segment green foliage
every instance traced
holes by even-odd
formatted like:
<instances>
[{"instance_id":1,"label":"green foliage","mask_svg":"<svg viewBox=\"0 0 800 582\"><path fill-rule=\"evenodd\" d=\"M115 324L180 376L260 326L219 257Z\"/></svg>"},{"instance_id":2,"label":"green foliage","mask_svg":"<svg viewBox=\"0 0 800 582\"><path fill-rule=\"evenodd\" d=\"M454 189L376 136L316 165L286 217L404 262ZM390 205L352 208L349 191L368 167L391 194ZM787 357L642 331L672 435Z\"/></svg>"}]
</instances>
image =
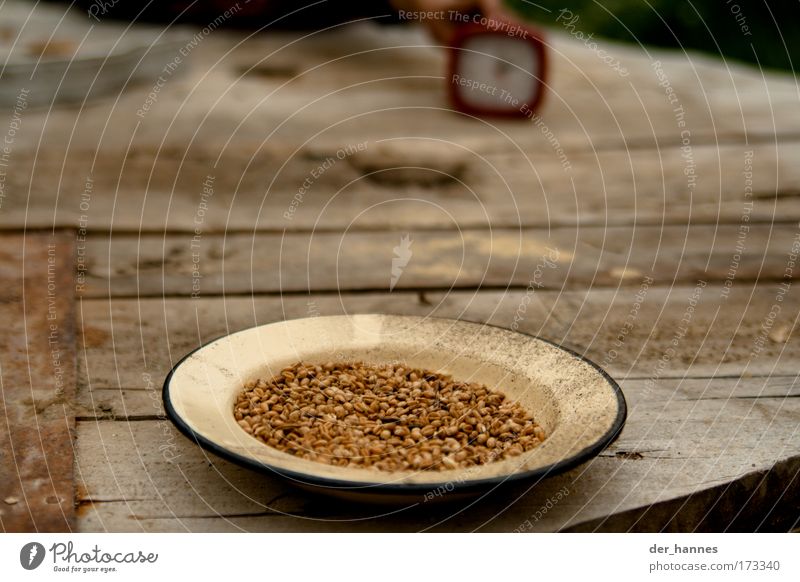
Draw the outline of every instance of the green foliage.
<instances>
[{"instance_id":1,"label":"green foliage","mask_svg":"<svg viewBox=\"0 0 800 582\"><path fill-rule=\"evenodd\" d=\"M576 30L622 41L690 50L698 50L724 57L759 64L763 67L793 70L800 68L800 0L602 0L506 0L510 7L528 18L557 29L562 28L567 17L578 17L574 24Z\"/></svg>"}]
</instances>

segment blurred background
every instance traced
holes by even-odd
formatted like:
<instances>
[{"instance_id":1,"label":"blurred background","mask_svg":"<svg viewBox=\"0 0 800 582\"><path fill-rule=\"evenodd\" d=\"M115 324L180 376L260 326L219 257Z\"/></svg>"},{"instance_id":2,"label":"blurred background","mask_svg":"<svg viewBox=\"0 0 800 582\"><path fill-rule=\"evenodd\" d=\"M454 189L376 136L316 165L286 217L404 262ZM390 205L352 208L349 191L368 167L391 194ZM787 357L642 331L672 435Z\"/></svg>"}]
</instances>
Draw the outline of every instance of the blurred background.
<instances>
[{"instance_id":1,"label":"blurred background","mask_svg":"<svg viewBox=\"0 0 800 582\"><path fill-rule=\"evenodd\" d=\"M796 40L800 31L800 5L795 1L767 2L756 0L697 0L682 2L667 0L571 0L567 1L543 0L532 2L525 0L506 0L515 11L545 25L553 25L553 19L561 17L560 22L568 21L560 11L567 10L572 13L570 19L578 16L581 30L598 36L632 43L699 51L756 64L764 67L794 71L800 61L800 44Z\"/></svg>"},{"instance_id":2,"label":"blurred background","mask_svg":"<svg viewBox=\"0 0 800 582\"><path fill-rule=\"evenodd\" d=\"M795 41L800 33L799 4L795 1L767 2L760 0L698 0L683 2L667 0L609 0L602 2L595 0L504 0L507 6L519 15L545 26L558 29L568 25L589 35L633 43L700 51L755 64L762 67L794 71L800 61L800 43ZM360 17L382 15L387 22L397 21L394 8L389 0L366 2L295 2L260 0L249 0L227 25L233 27L258 28L266 25L283 14L294 13L281 20L279 26L309 28ZM78 0L77 4L89 11L102 7L103 17L156 21L205 23L234 3L230 0L188 0L149 2ZM314 5L302 11L303 4Z\"/></svg>"}]
</instances>

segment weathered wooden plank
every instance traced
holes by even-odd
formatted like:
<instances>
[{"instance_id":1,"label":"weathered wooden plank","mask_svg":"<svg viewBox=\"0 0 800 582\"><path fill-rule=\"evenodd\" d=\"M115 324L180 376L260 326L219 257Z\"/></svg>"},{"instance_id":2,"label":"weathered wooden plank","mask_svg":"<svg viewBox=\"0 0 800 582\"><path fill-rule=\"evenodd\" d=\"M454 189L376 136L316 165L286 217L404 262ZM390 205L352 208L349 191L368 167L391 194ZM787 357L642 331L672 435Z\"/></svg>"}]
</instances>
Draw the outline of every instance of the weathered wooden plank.
<instances>
[{"instance_id":1,"label":"weathered wooden plank","mask_svg":"<svg viewBox=\"0 0 800 582\"><path fill-rule=\"evenodd\" d=\"M55 148L94 146L124 148L128 142L173 145L195 141L221 145L234 135L237 141L274 139L296 145L310 139L331 144L358 134L363 139L377 138L385 127L407 136L419 128L434 127L439 138L450 140L490 141L504 148L515 142L549 148L540 128L523 123L493 121L486 124L450 112L445 96L446 55L417 27L376 27L367 23L315 34L272 31L246 39L243 33L217 31L202 41L180 65L179 70L160 83L156 99L148 98L156 79L125 90L117 100L89 104L81 110L28 114L27 131L18 138L19 145L34 148L41 138ZM654 142L654 135L677 143L686 128L692 140L738 138L748 135L796 134L800 129L795 114L798 97L793 78L703 56L595 40L630 73L624 76L604 64L590 48L566 34L554 30L548 35L552 60L548 99L541 113L547 128L562 142L589 147L603 143ZM678 101L670 101L666 86L671 87ZM675 109L680 106L684 112L679 120ZM103 136L106 127L113 128L113 134ZM245 72L255 65L254 75Z\"/></svg>"},{"instance_id":2,"label":"weathered wooden plank","mask_svg":"<svg viewBox=\"0 0 800 582\"><path fill-rule=\"evenodd\" d=\"M781 398L795 398L800 396L800 385L794 376L771 376L751 378L715 378L712 382L707 379L687 378L683 379L665 378L655 381L660 387L658 392L652 392L647 395L647 404L654 406L669 402L730 399ZM141 388L123 389L101 388L81 390L78 400L78 419L82 421L97 420L159 420L165 418L161 394L161 383L143 383ZM632 386L640 393L644 379L625 379L622 386Z\"/></svg>"},{"instance_id":3,"label":"weathered wooden plank","mask_svg":"<svg viewBox=\"0 0 800 582\"><path fill-rule=\"evenodd\" d=\"M0 336L0 415L3 419L0 429L0 526L4 532L50 532L71 531L74 526L73 490L73 444L76 367L72 265L74 247L71 236L59 235L29 234L0 237L0 273L3 283L0 293L0 319L3 323L3 332Z\"/></svg>"},{"instance_id":4,"label":"weathered wooden plank","mask_svg":"<svg viewBox=\"0 0 800 582\"><path fill-rule=\"evenodd\" d=\"M664 288L650 287L644 278L639 285L627 288L565 291L524 291L330 294L265 297L228 297L192 299L80 300L78 319L84 345L79 355L79 387L84 388L142 388L148 380L157 384L184 354L214 338L233 331L278 320L321 315L376 312L453 317L490 323L548 338L584 353L617 376L658 378L692 376L795 374L800 340L792 331L799 311L800 297L778 282L755 285L734 280L730 292L725 282L694 287L680 286Z\"/></svg>"},{"instance_id":5,"label":"weathered wooden plank","mask_svg":"<svg viewBox=\"0 0 800 582\"><path fill-rule=\"evenodd\" d=\"M745 225L747 232L738 225L692 225L656 227L600 227L511 230L430 231L256 234L207 235L195 238L191 235L93 236L85 243L85 285L81 287L84 297L141 297L171 295L191 296L277 292L427 289L446 289L526 287L532 282L540 288L563 289L591 286L639 285L643 277L650 276L654 285L693 284L699 276L710 282L726 280L736 256L738 281L775 280L783 278L788 255L800 246L800 231L796 225ZM405 263L399 272L392 268L399 259Z\"/></svg>"},{"instance_id":6,"label":"weathered wooden plank","mask_svg":"<svg viewBox=\"0 0 800 582\"><path fill-rule=\"evenodd\" d=\"M800 143L694 146L688 153L675 146L653 149L580 152L567 154L568 169L546 152L519 150L487 155L481 145L471 148L444 143L434 128L411 139L388 131L381 142L351 138L340 147L351 147L338 160L337 149L311 145L298 150L284 145L241 142L221 154L205 144L177 147L132 146L128 157L103 150L95 159L94 150L70 149L65 156L51 149L33 159L18 151L6 178L6 197L0 227L48 228L55 224L99 232L185 232L191 236L215 233L298 230L361 230L511 228L523 226L667 224L741 222L744 215L753 222L798 221L800 215ZM421 166L429 170L403 174L371 173L375 167ZM418 159L419 139L444 150L441 155ZM420 183L419 174L443 178L437 183ZM391 144L390 154L373 155ZM361 143L366 150L349 155ZM465 168L453 174L454 163ZM369 155L367 166L358 158ZM390 181L374 178L393 175Z\"/></svg>"},{"instance_id":7,"label":"weathered wooden plank","mask_svg":"<svg viewBox=\"0 0 800 582\"><path fill-rule=\"evenodd\" d=\"M566 531L588 532L595 531L665 531L676 532L699 531L728 531L749 533L764 531L786 532L794 528L800 518L797 499L800 494L798 479L800 472L800 459L796 456L767 469L755 471L734 482L716 486L696 492L688 497L637 509L571 526ZM684 512L687 506L702 508L697 512Z\"/></svg>"},{"instance_id":8,"label":"weathered wooden plank","mask_svg":"<svg viewBox=\"0 0 800 582\"><path fill-rule=\"evenodd\" d=\"M422 495L418 505L393 514L373 507L343 507L292 489L282 481L248 471L209 455L179 434L164 420L80 422L78 461L83 479L80 497L82 530L214 531L242 529L253 531L362 531L435 529L453 531L557 530L591 522L594 529L661 529L663 519L641 517L643 509L658 515L660 505L669 508L681 501L681 527L718 530L734 524L734 514L719 514L712 522L705 518L709 505L697 493L723 485L735 491L740 507L747 507L749 495L759 486L750 476L759 472L798 470L797 420L800 414L796 377L788 379L715 380L629 380L622 383L631 408L628 422L620 438L597 459L566 474L539 483L529 491L494 491L462 513L460 506L431 507ZM758 504L765 516L780 492L775 490ZM783 521L790 522L798 516L786 515ZM789 527L775 520L773 527ZM590 521L608 518L605 524Z\"/></svg>"},{"instance_id":9,"label":"weathered wooden plank","mask_svg":"<svg viewBox=\"0 0 800 582\"><path fill-rule=\"evenodd\" d=\"M794 332L800 309L800 300L788 281L756 285L738 282L738 290L728 292L727 282L705 285L701 279L694 288L646 289L644 284L635 290L603 290L541 295L548 312L561 319L559 325L553 325L548 335L557 341L572 347L621 376L633 375L654 378L673 376L713 376L792 375L798 355L795 351L800 345Z\"/></svg>"},{"instance_id":10,"label":"weathered wooden plank","mask_svg":"<svg viewBox=\"0 0 800 582\"><path fill-rule=\"evenodd\" d=\"M79 420L107 420L148 419L153 420L163 418L164 412L160 389L160 384L150 383L145 383L142 388L121 390L117 389L106 389L82 390L78 396L76 411L76 415Z\"/></svg>"},{"instance_id":11,"label":"weathered wooden plank","mask_svg":"<svg viewBox=\"0 0 800 582\"><path fill-rule=\"evenodd\" d=\"M320 295L256 298L230 297L214 299L190 299L92 300L79 300L78 324L83 345L79 359L82 386L93 388L142 388L151 383L159 384L172 364L192 349L225 333L263 323L282 319L339 313L346 304L348 311L374 312L389 311L396 313L418 314L433 311L428 300L414 293L399 292L391 294L369 294L343 295L344 306L337 297ZM462 309L469 301L467 295L458 293L443 303L436 312L455 315L451 301L456 298ZM477 295L473 299L481 305L485 314L489 314L497 297ZM529 314L536 312L540 322L545 314L538 311L535 303L528 307Z\"/></svg>"},{"instance_id":12,"label":"weathered wooden plank","mask_svg":"<svg viewBox=\"0 0 800 582\"><path fill-rule=\"evenodd\" d=\"M471 120L446 110L443 87L444 55L410 27L397 30L361 26L310 37L292 45L293 34L260 35L239 45L240 34L216 33L193 52L195 69L169 79L146 114L137 116L152 87L129 87L118 100L53 111L27 111L16 137L0 228L80 226L99 231L225 230L343 228L365 225L375 228L583 224L739 220L743 212L745 152L752 150L753 195L763 196L753 208L753 218L796 220L800 215L797 141L776 141L776 134L796 139L800 130L795 114L799 99L793 79L707 59L609 44L610 52L618 52L631 74L624 78L598 61L595 54L572 39L553 33L554 63L551 93L538 124ZM336 152L362 144L374 151L382 140L393 140L400 153L385 160L390 165L413 159L421 138L464 158L467 169L460 183L423 187L415 182L379 183L363 176L363 167L348 149L340 161ZM671 84L683 112L679 120L662 86L665 78ZM305 193L291 219L283 217L308 179ZM212 176L214 196L203 201L203 182ZM316 170L330 156L337 162L322 172ZM391 62L396 74L386 75L386 63ZM258 74L241 73L255 64ZM718 145L733 138L741 145ZM664 77L651 64L662 63Z\"/></svg>"}]
</instances>

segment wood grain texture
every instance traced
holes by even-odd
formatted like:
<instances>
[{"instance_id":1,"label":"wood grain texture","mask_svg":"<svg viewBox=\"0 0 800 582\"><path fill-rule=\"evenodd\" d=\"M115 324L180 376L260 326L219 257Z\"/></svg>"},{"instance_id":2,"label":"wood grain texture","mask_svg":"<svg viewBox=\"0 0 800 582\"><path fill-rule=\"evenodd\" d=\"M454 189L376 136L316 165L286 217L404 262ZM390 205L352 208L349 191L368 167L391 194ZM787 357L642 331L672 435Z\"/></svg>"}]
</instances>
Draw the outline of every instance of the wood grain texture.
<instances>
[{"instance_id":1,"label":"wood grain texture","mask_svg":"<svg viewBox=\"0 0 800 582\"><path fill-rule=\"evenodd\" d=\"M527 288L533 280L537 288L560 289L637 286L648 276L654 285L694 284L697 279L721 282L728 279L734 259L736 281L777 281L783 278L789 254L800 248L800 229L795 225L745 223L746 232L738 225L717 225L561 228L513 230L507 229L444 231L407 230L388 232L301 233L208 235L195 239L189 235L122 235L90 237L86 244L84 297L143 297L363 291ZM396 277L392 271L393 259L406 252L408 261Z\"/></svg>"},{"instance_id":2,"label":"wood grain texture","mask_svg":"<svg viewBox=\"0 0 800 582\"><path fill-rule=\"evenodd\" d=\"M414 27L382 27L366 23L318 33L273 31L246 39L236 32L216 31L197 46L176 75L170 77L144 115L138 115L156 79L126 88L117 101L88 102L82 111L62 111L28 117L26 133L18 137L19 147L35 148L43 136L48 148L80 147L125 149L128 143L172 146L195 141L221 147L228 142L269 141L295 146L309 140L337 146L355 136L374 140L389 130L396 134L423 128L434 130L439 138L488 143L501 148L510 141L547 151L551 146L532 127L510 121L487 123L452 113L445 99L445 53L432 44L423 29ZM664 84L672 87L685 111L684 120L693 140L716 143L718 139L800 134L800 122L796 121L797 86L791 77L701 55L659 50L596 39L597 44L631 72L626 78L604 64L590 48L556 29L548 35L552 62L547 98L541 115L561 142L586 147L607 144L681 142L674 104L668 100ZM104 134L104 127L114 127L113 134Z\"/></svg>"},{"instance_id":3,"label":"wood grain texture","mask_svg":"<svg viewBox=\"0 0 800 582\"><path fill-rule=\"evenodd\" d=\"M647 385L666 386L673 390L667 402L676 402L706 400L721 400L733 398L797 398L800 394L800 383L792 376L774 376L768 379L764 377L742 379L721 378L715 380L691 378L670 378L662 379L646 384L647 379L635 378L623 380L623 388L638 386L637 390L643 393ZM78 420L83 422L107 420L128 421L152 421L166 419L160 392L161 386L154 383L147 383L140 388L126 389L99 389L81 391L78 400ZM641 400L649 397L641 394L637 397Z\"/></svg>"},{"instance_id":4,"label":"wood grain texture","mask_svg":"<svg viewBox=\"0 0 800 582\"><path fill-rule=\"evenodd\" d=\"M71 235L35 235L0 236L0 274L3 284L0 294L0 319L3 323L3 332L0 338L0 474L0 528L5 532L55 532L72 531L75 526L73 476L73 452L76 363L74 317L74 286L72 277L73 241Z\"/></svg>"},{"instance_id":5,"label":"wood grain texture","mask_svg":"<svg viewBox=\"0 0 800 582\"><path fill-rule=\"evenodd\" d=\"M210 232L267 230L436 228L611 224L740 221L743 210L746 170L752 173L754 219L800 220L798 157L797 89L792 78L694 55L680 55L609 43L606 49L631 71L624 79L597 60L596 55L575 40L554 32L551 37L554 60L550 94L536 122L488 121L466 118L447 110L444 92L444 58L418 30L364 25L317 35L288 46L297 37L283 32L261 35L243 42L241 36L219 32L200 45L179 75L171 77L146 115L138 115L152 85L130 86L117 100L93 102L81 109L29 110L16 140L0 228L84 227L93 231ZM432 187L410 181L382 182L365 175L356 155L336 156L340 149L364 144L370 151L389 139L411 158L420 138L466 158L466 174ZM306 191L290 220L284 216L301 187ZM678 97L678 105L670 104L662 84L665 78ZM203 201L203 183L212 176L214 195ZM430 172L442 171L435 159L426 164ZM320 173L319 168L329 157L335 162ZM385 162L402 165L402 154Z\"/></svg>"},{"instance_id":6,"label":"wood grain texture","mask_svg":"<svg viewBox=\"0 0 800 582\"><path fill-rule=\"evenodd\" d=\"M180 148L132 146L126 155L103 150L99 153L75 149L59 155L50 150L35 157L21 157L8 172L6 190L14 195L5 201L0 228L49 228L54 224L93 232L138 233L182 232L189 236L239 232L338 231L589 226L742 223L744 214L752 222L797 222L800 218L800 141L730 145L696 145L687 154L676 145L653 149L624 149L569 152L569 171L545 153L511 148L500 153L486 153L479 144L474 147L442 144L434 127L426 139L467 160L465 172L450 179L436 166L450 162L427 161L421 171L447 178L431 185L412 180L379 181L356 165L357 154L338 160L336 148L305 147L297 152L272 143L266 145L242 143L223 154L203 145ZM412 140L388 131L384 138L408 153L387 158L386 169L410 164L419 135ZM388 142L351 140L352 144L366 142L367 151Z\"/></svg>"},{"instance_id":7,"label":"wood grain texture","mask_svg":"<svg viewBox=\"0 0 800 582\"><path fill-rule=\"evenodd\" d=\"M374 312L451 317L494 324L551 339L586 355L618 377L677 377L689 376L795 374L800 338L793 332L800 302L795 292L778 301L779 284L739 284L727 295L722 294L723 284L708 284L704 287L679 286L663 288L641 286L601 290L484 292L376 293L307 295L276 297L230 297L207 299L80 300L78 322L82 345L79 349L79 389L142 388L149 378L158 385L180 357L212 339L237 330L287 318Z\"/></svg>"},{"instance_id":8,"label":"wood grain texture","mask_svg":"<svg viewBox=\"0 0 800 582\"><path fill-rule=\"evenodd\" d=\"M246 470L208 454L174 430L167 420L128 417L128 421L83 421L79 423L79 455L82 474L80 505L81 527L85 530L134 531L475 531L552 531L564 528L623 531L629 529L723 530L727 528L780 529L798 518L796 504L790 514L772 515L770 505L759 500L760 477L770 471L793 477L798 468L797 422L800 412L796 377L764 379L660 380L652 384L645 380L628 380L622 384L631 408L628 422L620 438L599 457L574 470L524 489L495 490L468 507L457 504L433 507L422 495L418 504L388 514L385 508L352 506L308 496L280 480ZM694 493L715 488L736 491L736 510L748 517L747 522L735 512L714 511L714 504ZM787 494L796 494L790 480L782 481ZM642 519L643 511L657 517ZM145 402L142 412L150 412Z\"/></svg>"}]
</instances>

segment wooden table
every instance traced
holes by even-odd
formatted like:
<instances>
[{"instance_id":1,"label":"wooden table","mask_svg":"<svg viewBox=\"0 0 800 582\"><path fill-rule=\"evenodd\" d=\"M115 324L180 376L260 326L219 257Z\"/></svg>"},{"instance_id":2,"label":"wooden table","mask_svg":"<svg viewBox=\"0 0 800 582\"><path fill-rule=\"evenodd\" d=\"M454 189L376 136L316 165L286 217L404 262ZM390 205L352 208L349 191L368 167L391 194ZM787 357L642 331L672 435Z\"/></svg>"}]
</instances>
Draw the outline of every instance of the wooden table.
<instances>
[{"instance_id":1,"label":"wooden table","mask_svg":"<svg viewBox=\"0 0 800 582\"><path fill-rule=\"evenodd\" d=\"M22 307L47 288L46 245L57 243L57 272L74 278L58 284L60 340L69 369L54 418L67 428L45 446L44 458L72 455L68 432L74 423L74 513L68 500L50 501L50 521L28 512L24 499L53 483L22 474L3 494L19 501L0 504L4 529L67 529L83 531L405 531L785 530L797 527L800 472L800 337L793 333L800 305L793 283L800 246L800 90L791 78L697 55L602 43L631 73L623 78L580 42L553 32L551 88L539 117L527 122L475 120L446 110L443 54L413 27L383 28L364 23L310 36L286 33L247 36L221 30L203 37L157 91L146 81L110 99L69 107L25 111L11 154L0 217L4 247L26 248L3 255L2 270L21 290L7 292L13 330L28 330L28 345L2 354L5 409L41 418L55 409L31 404L32 387L50 399L56 386L43 325L21 315ZM167 371L188 351L223 333L287 318L365 312L432 314L512 327L562 343L601 364L620 381L631 409L622 436L595 460L527 490L499 491L468 504L430 507L424 503L395 512L319 499L211 456L176 432L164 416L159 391ZM403 236L411 240L411 257L391 292L392 257ZM31 360L42 366L41 375L8 375ZM421 166L430 170L388 171L395 166Z\"/></svg>"}]
</instances>

